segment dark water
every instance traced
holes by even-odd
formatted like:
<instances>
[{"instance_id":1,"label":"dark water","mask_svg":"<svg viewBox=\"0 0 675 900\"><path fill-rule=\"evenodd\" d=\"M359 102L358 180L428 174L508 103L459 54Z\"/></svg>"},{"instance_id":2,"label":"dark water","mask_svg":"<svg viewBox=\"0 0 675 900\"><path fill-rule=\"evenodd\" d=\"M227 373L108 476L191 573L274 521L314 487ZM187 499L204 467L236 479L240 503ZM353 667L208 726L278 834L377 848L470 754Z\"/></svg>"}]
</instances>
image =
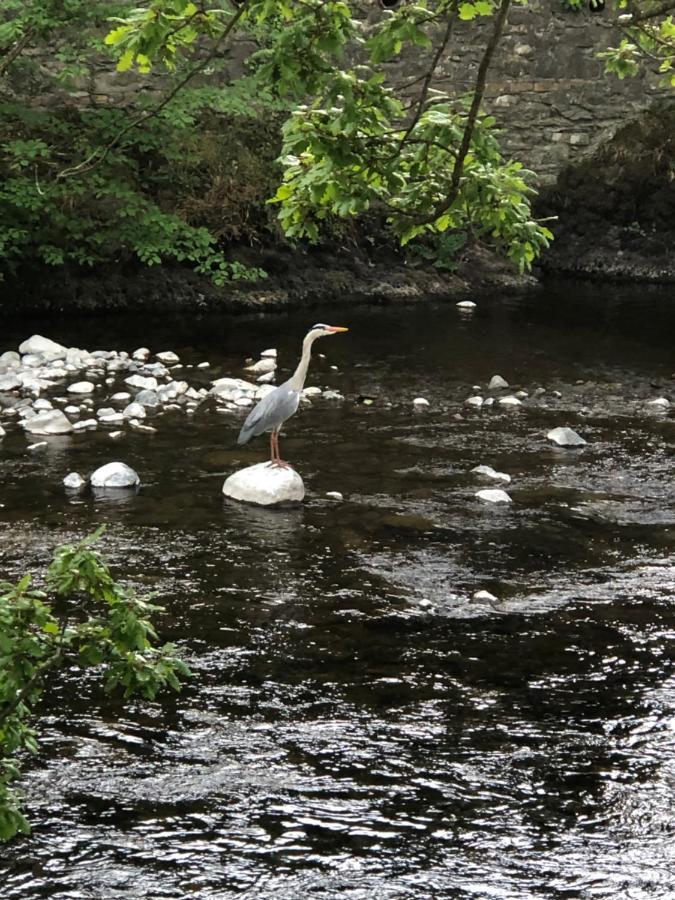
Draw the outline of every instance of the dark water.
<instances>
[{"instance_id":1,"label":"dark water","mask_svg":"<svg viewBox=\"0 0 675 900\"><path fill-rule=\"evenodd\" d=\"M664 395L675 402L675 297L670 291L616 293L562 285L523 299L494 297L468 316L449 306L380 310L331 307L303 314L165 321L133 319L22 323L5 329L1 350L37 331L64 342L93 349L175 349L186 362L211 361L211 369L185 372L192 385L238 371L243 358L275 345L285 371L294 366L301 335L314 320L351 325L350 334L321 341L308 383L342 390L345 404L318 400L292 420L281 449L302 473L309 493L303 509L265 512L222 502L221 482L234 468L265 458L264 442L241 449L234 444L240 418L203 407L191 421L179 412L161 417L156 436L130 434L116 445L103 432L52 440L45 454L28 454L23 436L7 435L0 451L0 578L43 565L56 544L109 522L103 545L119 576L159 592L162 637L179 641L196 675L181 695L156 704L124 704L101 697L92 676L68 672L51 685L41 712L42 754L26 764L23 785L34 834L0 850L0 894L4 900L43 898L404 898L667 898L675 896L675 487L674 474L675 418L646 412L644 400ZM72 469L83 473L118 457L141 473L141 493L118 498L66 497L60 481ZM517 412L464 412L462 401L497 372L519 390L548 389ZM468 471L481 462L512 474L511 507L486 507L473 498L478 485ZM556 425L571 425L590 442L580 451L553 449L543 434ZM430 411L413 414L411 399L427 397ZM492 604L471 599L482 588L498 597ZM345 493L342 505L324 498L331 489Z\"/></svg>"}]
</instances>

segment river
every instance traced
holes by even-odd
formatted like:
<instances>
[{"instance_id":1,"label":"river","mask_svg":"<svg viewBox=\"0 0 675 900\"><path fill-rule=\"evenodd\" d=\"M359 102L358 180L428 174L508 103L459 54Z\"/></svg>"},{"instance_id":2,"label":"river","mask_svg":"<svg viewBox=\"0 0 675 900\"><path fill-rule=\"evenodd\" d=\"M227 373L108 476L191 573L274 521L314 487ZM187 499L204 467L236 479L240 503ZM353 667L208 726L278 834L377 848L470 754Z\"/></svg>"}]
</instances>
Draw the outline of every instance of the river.
<instances>
[{"instance_id":1,"label":"river","mask_svg":"<svg viewBox=\"0 0 675 900\"><path fill-rule=\"evenodd\" d=\"M307 383L342 391L345 402L317 400L290 421L280 447L304 477L308 494L303 508L269 511L224 502L221 482L235 468L265 459L266 441L236 447L240 414L222 415L205 403L191 419L176 411L158 418L156 436L130 433L114 444L104 430L51 440L44 452L27 453L24 435L9 432L0 449L0 579L44 567L56 545L109 523L101 545L119 578L158 593L161 637L179 643L195 675L178 696L128 704L102 695L92 673L65 672L50 684L39 717L41 755L25 762L22 784L34 833L0 849L2 900L297 898L529 900L675 897L675 538L674 417L645 406L654 397L675 397L675 299L672 290L559 284L526 295L481 299L473 313L462 313L453 303L382 308L339 306L281 314L150 319L137 316L4 323L1 352L35 332L87 349L175 349L185 364L210 363L181 373L196 388L221 375L240 375L244 358L276 346L282 371L293 370L304 331L316 320L350 327L350 333L319 341ZM87 474L112 458L126 461L141 474L142 490L117 496L68 495L60 482L72 470ZM497 372L528 395L521 408L470 411L462 403ZM482 504L471 468L484 463L512 475L509 506ZM554 447L544 435L557 424L575 428L589 443L578 451ZM429 409L414 413L411 400L426 397ZM342 504L325 497L327 490L345 494ZM472 599L482 589L497 600Z\"/></svg>"}]
</instances>

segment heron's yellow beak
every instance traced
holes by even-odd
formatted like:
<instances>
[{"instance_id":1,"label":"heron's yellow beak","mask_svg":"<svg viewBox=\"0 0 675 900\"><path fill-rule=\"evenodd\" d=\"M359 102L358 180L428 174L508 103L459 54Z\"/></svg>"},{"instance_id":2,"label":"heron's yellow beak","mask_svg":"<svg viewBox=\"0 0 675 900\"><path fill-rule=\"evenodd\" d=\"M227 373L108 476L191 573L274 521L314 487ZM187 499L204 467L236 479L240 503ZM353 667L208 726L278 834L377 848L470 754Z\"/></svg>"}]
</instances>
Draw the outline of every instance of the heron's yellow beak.
<instances>
[{"instance_id":1,"label":"heron's yellow beak","mask_svg":"<svg viewBox=\"0 0 675 900\"><path fill-rule=\"evenodd\" d=\"M328 329L331 333L335 333L346 332L349 330L347 327L333 326L329 326L329 329Z\"/></svg>"}]
</instances>

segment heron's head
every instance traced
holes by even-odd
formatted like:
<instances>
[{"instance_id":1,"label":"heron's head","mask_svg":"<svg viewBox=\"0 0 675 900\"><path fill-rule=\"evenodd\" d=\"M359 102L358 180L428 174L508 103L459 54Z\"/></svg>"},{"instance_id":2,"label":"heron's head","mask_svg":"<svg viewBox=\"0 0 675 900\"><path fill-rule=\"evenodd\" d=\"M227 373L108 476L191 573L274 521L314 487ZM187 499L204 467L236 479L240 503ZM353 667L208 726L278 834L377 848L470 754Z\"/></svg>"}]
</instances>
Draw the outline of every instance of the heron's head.
<instances>
[{"instance_id":1,"label":"heron's head","mask_svg":"<svg viewBox=\"0 0 675 900\"><path fill-rule=\"evenodd\" d=\"M308 333L307 337L311 337L314 339L324 336L348 331L348 328L339 326L333 326L321 323L313 325Z\"/></svg>"}]
</instances>

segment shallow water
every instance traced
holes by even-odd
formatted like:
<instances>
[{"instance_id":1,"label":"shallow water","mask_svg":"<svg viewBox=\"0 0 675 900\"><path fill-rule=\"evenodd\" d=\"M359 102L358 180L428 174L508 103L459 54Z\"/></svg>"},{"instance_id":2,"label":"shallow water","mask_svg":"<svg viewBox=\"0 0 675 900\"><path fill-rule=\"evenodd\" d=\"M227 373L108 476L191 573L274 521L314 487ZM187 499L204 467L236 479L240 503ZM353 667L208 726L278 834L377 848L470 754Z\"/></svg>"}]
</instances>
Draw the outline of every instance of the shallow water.
<instances>
[{"instance_id":1,"label":"shallow water","mask_svg":"<svg viewBox=\"0 0 675 900\"><path fill-rule=\"evenodd\" d=\"M166 608L161 637L179 642L196 676L180 695L155 704L124 704L101 696L91 675L64 674L51 686L41 713L42 753L26 765L23 785L34 834L0 850L2 900L49 898L322 898L663 898L675 896L675 542L674 417L646 412L645 399L675 396L675 298L670 291L610 291L558 284L534 296L485 299L471 315L447 306L370 309L350 306L256 317L17 323L3 330L3 351L33 332L93 349L175 349L186 364L209 360L211 368L180 373L195 386L240 370L244 358L276 345L284 372L293 369L304 328L316 320L350 325L350 334L320 341L307 383L341 390L346 402L315 401L290 422L281 449L304 476L309 495L302 509L259 511L222 501L221 482L236 467L265 459L265 442L235 446L240 417L203 406L193 419L167 412L153 436L129 434L117 445L103 432L51 440L45 453L27 454L24 435L10 433L0 447L0 579L46 563L55 545L109 522L102 546L120 576L157 591ZM86 474L115 457L134 465L143 480L138 495L68 497L60 481L72 469ZM518 411L466 412L462 402L497 372L531 395ZM481 462L512 475L510 507L481 505L470 469ZM570 425L590 442L580 450L554 449L543 435L555 425ZM430 400L427 412L411 411L416 395ZM498 600L476 603L472 594L490 590ZM344 492L344 504L326 499L329 490Z\"/></svg>"}]
</instances>

